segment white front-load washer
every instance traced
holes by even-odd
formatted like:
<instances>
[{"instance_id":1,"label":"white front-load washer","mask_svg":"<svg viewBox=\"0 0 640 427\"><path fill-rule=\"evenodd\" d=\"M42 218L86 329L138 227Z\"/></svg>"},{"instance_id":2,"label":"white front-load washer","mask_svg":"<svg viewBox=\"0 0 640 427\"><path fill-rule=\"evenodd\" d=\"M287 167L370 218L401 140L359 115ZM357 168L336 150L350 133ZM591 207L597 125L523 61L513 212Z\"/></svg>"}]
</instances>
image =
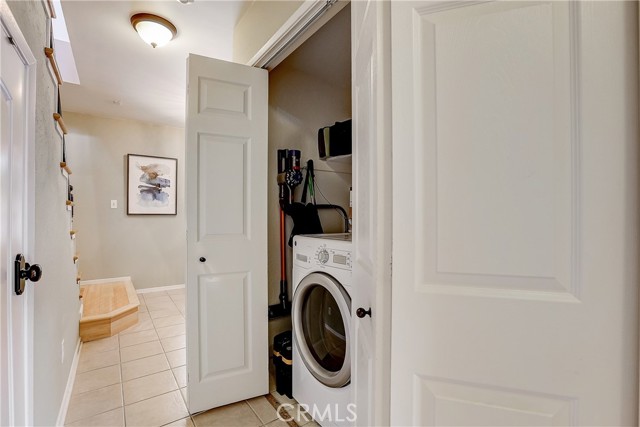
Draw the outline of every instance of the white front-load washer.
<instances>
[{"instance_id":1,"label":"white front-load washer","mask_svg":"<svg viewBox=\"0 0 640 427\"><path fill-rule=\"evenodd\" d=\"M294 293L292 305L293 340L293 397L307 410L314 420L323 426L349 426L355 423L355 411L351 394L351 320L352 252L351 234L320 234L294 237L293 258L293 287Z\"/></svg>"}]
</instances>

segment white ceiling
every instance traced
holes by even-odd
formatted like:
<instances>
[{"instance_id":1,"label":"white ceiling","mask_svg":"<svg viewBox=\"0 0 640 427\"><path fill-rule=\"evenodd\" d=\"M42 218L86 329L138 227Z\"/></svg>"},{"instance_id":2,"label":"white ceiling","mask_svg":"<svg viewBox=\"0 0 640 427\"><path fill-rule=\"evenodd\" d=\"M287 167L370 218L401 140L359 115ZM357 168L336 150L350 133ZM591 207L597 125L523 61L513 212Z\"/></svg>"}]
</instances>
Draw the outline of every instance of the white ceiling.
<instances>
[{"instance_id":1,"label":"white ceiling","mask_svg":"<svg viewBox=\"0 0 640 427\"><path fill-rule=\"evenodd\" d=\"M186 57L191 53L227 60L232 59L233 31L237 21L249 1L199 0L187 5L182 4L175 0L143 1L85 1L70 0L61 2L80 81L80 85L65 83L61 90L63 110L102 116L126 118L175 126L184 126L186 83ZM166 46L154 49L142 41L130 24L130 16L139 12L153 13L170 20L178 29L177 37Z\"/></svg>"}]
</instances>

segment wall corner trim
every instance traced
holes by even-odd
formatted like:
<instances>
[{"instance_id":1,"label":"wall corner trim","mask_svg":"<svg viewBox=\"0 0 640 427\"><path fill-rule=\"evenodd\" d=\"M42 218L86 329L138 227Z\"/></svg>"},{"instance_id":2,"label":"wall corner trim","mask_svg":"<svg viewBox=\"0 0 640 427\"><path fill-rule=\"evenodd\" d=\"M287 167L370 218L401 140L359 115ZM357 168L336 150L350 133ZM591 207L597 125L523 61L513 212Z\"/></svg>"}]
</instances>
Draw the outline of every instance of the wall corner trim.
<instances>
[{"instance_id":1,"label":"wall corner trim","mask_svg":"<svg viewBox=\"0 0 640 427\"><path fill-rule=\"evenodd\" d=\"M135 291L139 294L143 294L156 292L172 290L181 289L185 288L185 284L180 284L176 285L162 286L157 287L138 289Z\"/></svg>"},{"instance_id":2,"label":"wall corner trim","mask_svg":"<svg viewBox=\"0 0 640 427\"><path fill-rule=\"evenodd\" d=\"M71 397L74 383L80 355L81 351L82 343L79 337L78 338L76 348L72 364L70 369L65 391L63 397L57 419L56 424L57 427L63 427L66 417Z\"/></svg>"}]
</instances>

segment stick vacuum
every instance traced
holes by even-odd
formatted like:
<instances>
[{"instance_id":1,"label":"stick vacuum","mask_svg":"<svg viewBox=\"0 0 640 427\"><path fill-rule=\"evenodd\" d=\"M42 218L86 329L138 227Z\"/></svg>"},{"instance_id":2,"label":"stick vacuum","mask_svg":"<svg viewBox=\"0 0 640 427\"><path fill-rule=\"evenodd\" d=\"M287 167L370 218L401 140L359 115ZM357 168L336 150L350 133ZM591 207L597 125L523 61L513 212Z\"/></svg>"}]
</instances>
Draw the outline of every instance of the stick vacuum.
<instances>
[{"instance_id":1,"label":"stick vacuum","mask_svg":"<svg viewBox=\"0 0 640 427\"><path fill-rule=\"evenodd\" d=\"M302 180L302 174L300 168L300 150L278 150L277 154L278 166L278 173L277 180L279 188L280 222L280 234L279 238L280 242L280 283L279 304L271 305L268 308L268 318L271 319L290 315L291 311L291 304L289 300L288 291L286 257L286 221L284 209L285 204L293 203L293 192L295 188Z\"/></svg>"}]
</instances>

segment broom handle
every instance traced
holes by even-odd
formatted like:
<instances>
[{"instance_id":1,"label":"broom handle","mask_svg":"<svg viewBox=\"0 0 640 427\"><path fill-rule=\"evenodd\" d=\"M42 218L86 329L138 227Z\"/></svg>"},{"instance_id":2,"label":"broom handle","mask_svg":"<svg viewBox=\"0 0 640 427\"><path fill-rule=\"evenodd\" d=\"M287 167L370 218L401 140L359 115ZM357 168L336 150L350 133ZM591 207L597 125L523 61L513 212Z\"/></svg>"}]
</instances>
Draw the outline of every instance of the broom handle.
<instances>
[{"instance_id":1,"label":"broom handle","mask_svg":"<svg viewBox=\"0 0 640 427\"><path fill-rule=\"evenodd\" d=\"M285 215L284 211L281 206L280 211L280 250L281 272L281 281L286 281L286 257L285 238L286 240L285 231Z\"/></svg>"}]
</instances>

